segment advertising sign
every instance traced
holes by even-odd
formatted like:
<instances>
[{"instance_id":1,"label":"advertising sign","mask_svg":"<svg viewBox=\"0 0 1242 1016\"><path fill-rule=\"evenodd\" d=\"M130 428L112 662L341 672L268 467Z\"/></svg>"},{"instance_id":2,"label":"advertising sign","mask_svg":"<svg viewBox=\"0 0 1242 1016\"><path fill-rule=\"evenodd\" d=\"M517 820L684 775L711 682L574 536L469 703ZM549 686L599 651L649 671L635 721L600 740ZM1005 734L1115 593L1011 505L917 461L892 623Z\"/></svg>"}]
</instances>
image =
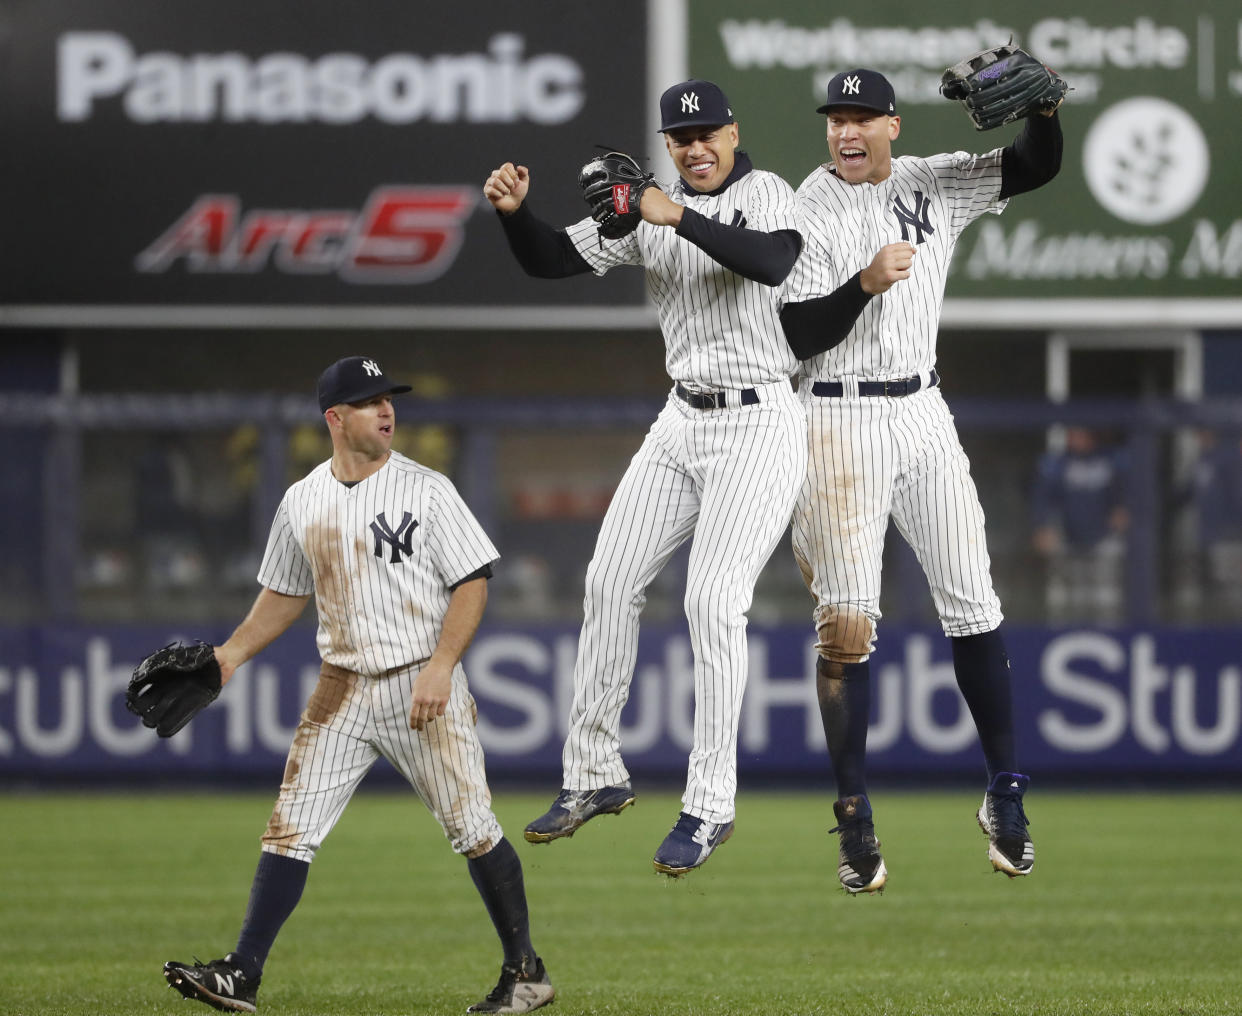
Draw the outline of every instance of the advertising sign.
<instances>
[{"instance_id":1,"label":"advertising sign","mask_svg":"<svg viewBox=\"0 0 1242 1016\"><path fill-rule=\"evenodd\" d=\"M292 7L277 0L222 0L199 8L147 0L51 0L0 9L0 131L6 139L0 174L6 238L0 257L0 305L12 307L234 306L251 308L341 306L360 311L351 319L365 324L365 308L420 308L573 305L638 307L644 302L641 272L549 282L530 281L516 265L481 187L491 169L508 159L530 166L532 208L556 226L579 220L587 211L576 186L576 170L604 143L645 151L647 143L645 32L611 32L607 13L561 2L509 15L489 4L466 3L435 10L384 0L358 5L315 0Z\"/></svg>"},{"instance_id":2,"label":"advertising sign","mask_svg":"<svg viewBox=\"0 0 1242 1016\"><path fill-rule=\"evenodd\" d=\"M1188 324L1219 309L1222 320L1242 321L1242 207L1235 169L1242 157L1242 17L1236 5L1214 0L1195 6L1086 0L1004 10L972 1L913 9L895 0L882 0L849 9L805 0L776 0L761 10L739 0L688 0L692 73L724 83L739 119L742 140L758 164L779 172L795 186L819 163L828 160L824 118L815 112L834 73L862 66L882 71L893 83L902 123L894 154L922 155L959 150L981 152L1007 145L1018 132L1016 125L978 134L958 103L945 100L937 90L943 70L981 49L1013 40L1056 69L1072 87L1060 114L1066 139L1060 176L1039 191L1014 197L1002 216L985 216L969 228L958 245L947 294L958 300L1091 300L1078 310L1096 324L1117 324L1127 313L1124 301L1181 300L1169 322Z\"/></svg>"},{"instance_id":3,"label":"advertising sign","mask_svg":"<svg viewBox=\"0 0 1242 1016\"><path fill-rule=\"evenodd\" d=\"M218 700L173 739L160 740L124 710L124 690L134 666L149 650L185 633L159 629L46 627L0 630L0 777L31 779L58 776L184 773L210 777L279 772L301 710L315 685L319 668L311 629L289 632L232 680ZM1009 630L1018 753L1023 770L1051 778L1193 777L1242 779L1242 642L1235 630ZM577 631L566 628L483 628L465 660L490 774L556 784L572 694ZM873 708L869 740L870 771L876 776L977 776L983 763L974 724L956 687L949 645L939 630L886 629L872 664ZM829 767L815 691L815 653L803 628L751 626L749 674L739 736L740 774L822 781ZM623 716L623 755L634 772L682 778L693 735L693 661L685 629L645 627L632 689Z\"/></svg>"}]
</instances>

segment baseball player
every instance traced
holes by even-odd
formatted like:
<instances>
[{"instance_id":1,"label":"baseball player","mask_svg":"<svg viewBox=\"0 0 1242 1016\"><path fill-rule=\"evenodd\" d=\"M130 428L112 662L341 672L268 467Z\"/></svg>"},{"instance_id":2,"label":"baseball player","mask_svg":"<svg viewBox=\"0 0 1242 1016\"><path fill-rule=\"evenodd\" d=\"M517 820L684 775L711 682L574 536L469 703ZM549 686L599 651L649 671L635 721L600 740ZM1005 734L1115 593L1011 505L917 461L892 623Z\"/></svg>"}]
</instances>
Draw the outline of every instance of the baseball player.
<instances>
[{"instance_id":1,"label":"baseball player","mask_svg":"<svg viewBox=\"0 0 1242 1016\"><path fill-rule=\"evenodd\" d=\"M253 1012L267 952L302 894L311 861L367 772L382 755L412 784L466 864L503 944L504 959L497 987L467 1012L524 1013L552 1001L555 990L531 942L521 864L491 809L482 751L474 728L474 704L460 660L480 621L497 552L447 478L391 450L395 421L391 396L411 390L388 379L374 359L353 355L330 365L318 379L318 400L332 439L333 456L289 489L277 511L259 574L262 589L244 622L215 652L223 680L289 628L314 594L319 620L317 642L323 661L320 679L297 728L275 807L262 838L262 850L237 948L222 959L206 963L166 962L163 976L181 994L223 1010Z\"/></svg>"},{"instance_id":2,"label":"baseball player","mask_svg":"<svg viewBox=\"0 0 1242 1016\"><path fill-rule=\"evenodd\" d=\"M804 216L805 248L787 283L786 299L800 302L781 315L792 337L812 326L807 316L833 287L851 286L861 314L842 342L801 364L799 392L808 413L811 449L808 474L794 513L793 549L816 602L818 698L840 799L833 804L840 841L838 878L849 893L878 891L888 876L875 834L865 779L865 749L870 702L869 663L880 615L880 571L885 532L891 515L925 570L944 632L950 639L956 677L980 734L990 780L977 818L988 837L992 866L1012 877L1030 874L1035 856L1022 803L1029 777L1016 772L1008 660L1001 635L1002 610L991 582L982 508L935 371L935 345L946 277L956 240L984 212L1000 213L1009 197L1042 185L1059 171L1062 139L1057 115L1029 117L1014 143L979 155L891 156L901 125L891 84L875 71L857 68L832 77L824 106L831 161L810 173L796 194Z\"/></svg>"},{"instance_id":3,"label":"baseball player","mask_svg":"<svg viewBox=\"0 0 1242 1016\"><path fill-rule=\"evenodd\" d=\"M483 193L496 208L514 255L530 275L553 278L632 265L644 267L666 345L666 368L674 383L664 406L624 475L605 515L588 571L569 731L563 752L564 786L549 810L526 827L525 839L538 844L566 837L595 815L620 812L636 799L620 751L619 721L634 671L640 615L648 586L678 546L692 536L685 604L694 656L695 727L681 814L652 859L656 871L676 877L701 865L734 830L738 716L747 673L746 616L757 577L784 530L806 470L806 419L789 381L797 363L778 323L778 290L802 247L791 187L772 173L756 169L737 146L739 128L723 91L711 82L695 79L673 85L660 97L661 131L680 178L676 184L642 191L638 228L620 239L606 239L591 217L559 230L537 219L528 208L529 171L507 162L489 175Z\"/></svg>"}]
</instances>

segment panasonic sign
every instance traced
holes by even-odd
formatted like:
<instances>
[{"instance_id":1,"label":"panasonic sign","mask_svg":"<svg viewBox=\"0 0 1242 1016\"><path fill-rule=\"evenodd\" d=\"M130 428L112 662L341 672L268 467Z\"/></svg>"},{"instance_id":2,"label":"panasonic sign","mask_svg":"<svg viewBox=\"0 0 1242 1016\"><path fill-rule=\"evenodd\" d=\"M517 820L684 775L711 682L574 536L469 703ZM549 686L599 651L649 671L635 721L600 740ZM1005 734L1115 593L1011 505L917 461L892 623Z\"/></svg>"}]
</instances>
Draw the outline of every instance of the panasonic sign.
<instances>
[{"instance_id":1,"label":"panasonic sign","mask_svg":"<svg viewBox=\"0 0 1242 1016\"><path fill-rule=\"evenodd\" d=\"M524 36L502 32L491 37L485 52L424 55L394 52L372 61L356 53L336 52L313 58L290 52L274 52L252 58L236 52L181 55L165 51L138 54L127 38L114 32L67 32L57 39L57 111L61 122L89 121L104 102L117 101L125 116L137 124L226 122L354 124L370 116L384 123L436 122L561 124L573 118L585 104L584 71L570 56L554 53L526 56Z\"/></svg>"}]
</instances>

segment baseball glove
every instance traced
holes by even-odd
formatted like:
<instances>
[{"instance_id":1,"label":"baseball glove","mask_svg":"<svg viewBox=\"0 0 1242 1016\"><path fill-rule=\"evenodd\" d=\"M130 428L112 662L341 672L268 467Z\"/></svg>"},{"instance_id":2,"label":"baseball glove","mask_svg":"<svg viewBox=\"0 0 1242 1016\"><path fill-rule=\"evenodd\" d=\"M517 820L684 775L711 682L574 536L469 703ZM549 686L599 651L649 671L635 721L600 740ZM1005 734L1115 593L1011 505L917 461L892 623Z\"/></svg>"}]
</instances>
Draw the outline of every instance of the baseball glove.
<instances>
[{"instance_id":1,"label":"baseball glove","mask_svg":"<svg viewBox=\"0 0 1242 1016\"><path fill-rule=\"evenodd\" d=\"M656 185L653 174L644 172L633 158L621 152L610 152L583 165L578 176L578 182L602 238L613 240L627 236L637 228L642 219L639 209L642 195L647 188Z\"/></svg>"},{"instance_id":2,"label":"baseball glove","mask_svg":"<svg viewBox=\"0 0 1242 1016\"><path fill-rule=\"evenodd\" d=\"M1010 43L982 51L947 69L942 76L940 91L947 99L960 101L979 131L988 130L1034 114L1049 113L1057 108L1069 88L1064 79L1022 49Z\"/></svg>"},{"instance_id":3,"label":"baseball glove","mask_svg":"<svg viewBox=\"0 0 1242 1016\"><path fill-rule=\"evenodd\" d=\"M140 717L146 727L155 729L159 737L170 737L178 732L199 712L216 699L221 690L221 673L212 645L200 642L193 645L172 643L145 658L135 669L126 692L126 706L130 712Z\"/></svg>"}]
</instances>

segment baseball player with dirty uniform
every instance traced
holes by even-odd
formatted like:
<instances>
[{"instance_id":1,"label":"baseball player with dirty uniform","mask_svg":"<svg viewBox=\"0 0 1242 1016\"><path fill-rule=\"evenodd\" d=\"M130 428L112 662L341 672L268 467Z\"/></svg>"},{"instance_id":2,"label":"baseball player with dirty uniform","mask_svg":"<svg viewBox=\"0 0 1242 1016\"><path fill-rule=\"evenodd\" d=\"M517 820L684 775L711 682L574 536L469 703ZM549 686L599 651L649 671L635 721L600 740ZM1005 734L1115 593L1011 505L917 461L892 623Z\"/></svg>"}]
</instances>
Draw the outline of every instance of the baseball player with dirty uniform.
<instances>
[{"instance_id":1,"label":"baseball player with dirty uniform","mask_svg":"<svg viewBox=\"0 0 1242 1016\"><path fill-rule=\"evenodd\" d=\"M1003 614L990 577L983 511L934 366L940 310L953 247L965 228L985 212L1000 213L1010 197L1048 182L1060 168L1061 132L1056 115L1031 115L1014 143L979 155L958 152L927 157L891 156L901 126L892 86L879 72L858 68L832 77L824 106L831 161L813 170L797 191L807 243L785 289L791 306L781 316L792 335L808 330L817 298L851 282L860 317L841 343L802 363L798 390L809 416L810 450L807 480L795 509L793 532L795 555L816 602L817 690L839 797L834 805L839 843L839 880L848 893L877 892L887 881L865 782L865 752L870 700L869 662L880 617L880 573L885 534L890 516L918 556L951 647L957 681L980 734L990 780L977 818L988 838L992 866L1012 877L1029 874L1035 856L1022 803L1029 777L1016 772L1009 665L1000 630Z\"/></svg>"},{"instance_id":2,"label":"baseball player with dirty uniform","mask_svg":"<svg viewBox=\"0 0 1242 1016\"><path fill-rule=\"evenodd\" d=\"M447 478L391 450L395 421L392 396L411 390L388 379L374 359L354 355L331 364L318 379L318 401L333 442L333 456L288 490L277 512L259 574L262 589L243 624L215 651L222 681L288 629L314 595L319 618L317 642L323 661L320 678L296 729L278 799L262 839L262 850L237 948L222 959L206 963L168 962L163 975L180 994L227 1011L253 1012L264 964L278 932L300 899L312 860L366 773L382 755L407 779L441 825L455 852L462 854L501 939L505 956L498 985L468 1012L524 1013L552 1001L555 991L531 942L521 864L491 809L482 750L475 731L475 707L460 660L482 617L495 549Z\"/></svg>"},{"instance_id":3,"label":"baseball player with dirty uniform","mask_svg":"<svg viewBox=\"0 0 1242 1016\"><path fill-rule=\"evenodd\" d=\"M680 179L669 187L646 186L632 202L642 213L632 232L614 239L591 217L559 230L534 217L526 202L531 177L526 167L505 163L490 174L483 191L498 212L513 253L528 274L552 279L628 265L643 266L666 344L666 368L674 383L666 402L621 480L603 521L588 571L569 730L563 753L564 786L547 813L527 825L525 839L540 844L571 835L584 822L600 814L620 812L636 799L620 750L619 723L633 675L645 590L679 545L693 536L684 601L694 657L694 731L682 812L652 859L656 871L675 877L696 868L733 832L738 722L747 673L746 618L756 580L786 526L806 469L806 419L789 381L797 362L778 325L778 289L802 247L791 187L774 174L756 169L737 147L739 128L725 95L715 83L694 79L672 86L660 97L661 130ZM583 382L606 392L606 379Z\"/></svg>"}]
</instances>

